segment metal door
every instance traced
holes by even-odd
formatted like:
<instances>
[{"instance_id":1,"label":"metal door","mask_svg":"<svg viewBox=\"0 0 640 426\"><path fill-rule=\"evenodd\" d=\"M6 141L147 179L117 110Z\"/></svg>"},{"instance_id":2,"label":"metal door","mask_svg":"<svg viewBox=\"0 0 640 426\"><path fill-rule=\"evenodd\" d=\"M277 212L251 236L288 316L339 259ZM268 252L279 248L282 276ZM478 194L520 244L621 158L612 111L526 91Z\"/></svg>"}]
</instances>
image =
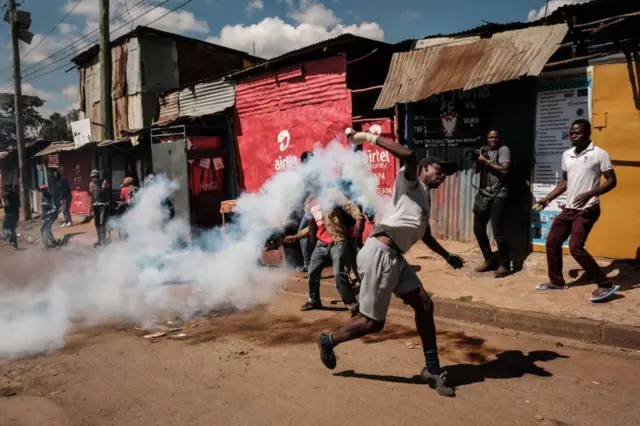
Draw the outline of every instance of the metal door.
<instances>
[{"instance_id":1,"label":"metal door","mask_svg":"<svg viewBox=\"0 0 640 426\"><path fill-rule=\"evenodd\" d=\"M169 142L152 144L152 160L153 170L155 174L166 174L170 180L176 181L179 186L177 190L173 192L170 198L174 206L176 217L182 218L190 223L189 191L188 180L188 171L186 151L186 142L183 138Z\"/></svg>"}]
</instances>

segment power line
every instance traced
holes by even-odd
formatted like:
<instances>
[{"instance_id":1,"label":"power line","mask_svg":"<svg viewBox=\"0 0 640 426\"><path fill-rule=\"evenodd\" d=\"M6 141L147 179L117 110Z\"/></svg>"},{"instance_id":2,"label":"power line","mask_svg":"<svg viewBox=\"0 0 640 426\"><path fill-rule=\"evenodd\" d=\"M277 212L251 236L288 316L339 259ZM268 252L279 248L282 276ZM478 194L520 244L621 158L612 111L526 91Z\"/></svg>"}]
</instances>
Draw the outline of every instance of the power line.
<instances>
[{"instance_id":1,"label":"power line","mask_svg":"<svg viewBox=\"0 0 640 426\"><path fill-rule=\"evenodd\" d=\"M75 46L80 42L97 33L99 29L96 29L92 31L77 39L70 44L62 48L36 63L28 66L21 71L26 72L51 59L60 53ZM110 23L115 23L119 19L127 13L125 12L117 16L112 19ZM131 8L134 9L151 0L142 0ZM0 71L0 74L5 72L11 69L11 67L7 68L7 69ZM38 71L47 67L48 66L44 66L37 70ZM8 80L5 80L1 85L5 85Z\"/></svg>"},{"instance_id":2,"label":"power line","mask_svg":"<svg viewBox=\"0 0 640 426\"><path fill-rule=\"evenodd\" d=\"M147 24L147 26L152 24L168 15L192 2L194 0L187 0L181 4L177 6L173 9L168 11L164 14L157 18ZM56 68L48 71L42 74L37 75L32 77L23 79L22 81L30 81L44 76L59 70L68 66L68 64L64 64ZM154 10L152 8L150 11L133 19L135 20L144 15ZM114 32L123 27L129 24L127 23L113 31Z\"/></svg>"},{"instance_id":3,"label":"power line","mask_svg":"<svg viewBox=\"0 0 640 426\"><path fill-rule=\"evenodd\" d=\"M78 0L74 5L64 16L58 23L58 24L53 27L45 37L44 37L34 46L26 53L22 56L22 60L24 60L30 54L60 26L65 20L73 11L83 0Z\"/></svg>"},{"instance_id":4,"label":"power line","mask_svg":"<svg viewBox=\"0 0 640 426\"><path fill-rule=\"evenodd\" d=\"M50 63L28 73L24 77L34 76L25 80L31 80L43 76L67 66L66 64L39 75L34 75L71 56L77 54L77 50L83 49L96 43L98 39L85 43L76 50L74 50ZM97 29L78 39L69 45L53 53L53 54L37 63L23 70L23 71L27 71L35 66L52 58L75 45L79 42L95 33L99 30ZM169 1L170 0L165 0L146 12L142 13L133 19L135 20L151 12ZM129 24L127 22L109 33L113 34ZM112 19L111 23L115 22L127 13L125 12ZM142 0L132 8L132 10L143 3L150 0ZM10 80L9 78L2 83L6 91L7 86L6 85ZM0 88L0 92L4 89Z\"/></svg>"}]
</instances>

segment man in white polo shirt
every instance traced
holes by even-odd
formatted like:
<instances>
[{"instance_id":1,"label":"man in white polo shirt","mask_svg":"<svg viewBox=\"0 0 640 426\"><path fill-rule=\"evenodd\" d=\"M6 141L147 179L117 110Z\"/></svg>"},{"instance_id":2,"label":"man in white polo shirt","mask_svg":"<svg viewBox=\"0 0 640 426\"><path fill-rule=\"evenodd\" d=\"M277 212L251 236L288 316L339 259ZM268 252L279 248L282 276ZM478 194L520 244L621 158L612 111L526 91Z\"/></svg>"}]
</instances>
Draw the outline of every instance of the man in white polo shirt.
<instances>
[{"instance_id":1,"label":"man in white polo shirt","mask_svg":"<svg viewBox=\"0 0 640 426\"><path fill-rule=\"evenodd\" d=\"M554 199L566 192L566 204L560 214L554 220L548 235L546 243L549 283L538 285L537 290L561 290L567 288L562 271L562 244L570 237L569 248L572 255L585 271L596 283L599 287L593 292L591 300L595 302L605 301L620 288L612 283L594 259L585 249L585 243L590 232L600 215L599 197L615 188L617 181L608 152L594 145L590 138L591 134L591 126L588 120L580 119L574 121L570 129L570 137L573 147L563 153L562 160L563 178L559 185L545 197L537 202L537 209L544 208ZM605 177L606 181L600 185L601 176Z\"/></svg>"},{"instance_id":2,"label":"man in white polo shirt","mask_svg":"<svg viewBox=\"0 0 640 426\"><path fill-rule=\"evenodd\" d=\"M336 359L333 349L339 344L381 331L384 327L392 293L414 310L417 330L421 338L426 364L421 374L422 379L443 396L455 396L454 389L446 384L446 374L440 370L433 313L433 303L415 272L405 259L404 254L417 242L421 240L455 269L462 268L464 262L461 258L446 251L432 236L429 225L430 199L429 189L436 188L444 182L447 176L456 172L456 165L435 157L427 157L418 162L414 152L400 144L371 134L347 129L347 135L351 142L358 145L367 142L380 146L405 163L396 178L393 194L394 212L377 224L371 235L357 255L357 268L361 279L359 311L362 315L330 334L321 334L317 339L321 360L328 369L336 368Z\"/></svg>"}]
</instances>

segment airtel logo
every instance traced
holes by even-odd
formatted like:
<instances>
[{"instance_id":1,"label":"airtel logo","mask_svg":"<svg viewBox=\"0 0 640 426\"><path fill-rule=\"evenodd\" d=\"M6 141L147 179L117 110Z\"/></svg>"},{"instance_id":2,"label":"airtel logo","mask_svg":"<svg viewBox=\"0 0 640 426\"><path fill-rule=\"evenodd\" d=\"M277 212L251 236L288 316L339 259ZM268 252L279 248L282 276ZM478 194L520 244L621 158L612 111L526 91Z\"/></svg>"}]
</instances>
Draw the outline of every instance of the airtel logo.
<instances>
[{"instance_id":1,"label":"airtel logo","mask_svg":"<svg viewBox=\"0 0 640 426\"><path fill-rule=\"evenodd\" d=\"M368 129L368 132L374 135L378 135L377 136L381 135L382 131L381 125L375 124Z\"/></svg>"},{"instance_id":2,"label":"airtel logo","mask_svg":"<svg viewBox=\"0 0 640 426\"><path fill-rule=\"evenodd\" d=\"M283 151L287 149L289 145L291 137L289 131L287 130L283 130L278 134L277 138L278 144L279 142L279 147L280 151Z\"/></svg>"}]
</instances>

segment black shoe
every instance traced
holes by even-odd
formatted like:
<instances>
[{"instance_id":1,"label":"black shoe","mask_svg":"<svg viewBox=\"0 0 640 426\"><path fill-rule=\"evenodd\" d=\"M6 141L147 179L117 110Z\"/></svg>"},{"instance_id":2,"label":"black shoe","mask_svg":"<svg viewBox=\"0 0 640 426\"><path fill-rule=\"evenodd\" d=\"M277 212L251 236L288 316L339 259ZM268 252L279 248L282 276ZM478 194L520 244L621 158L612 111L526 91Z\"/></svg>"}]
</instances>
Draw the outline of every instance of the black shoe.
<instances>
[{"instance_id":1,"label":"black shoe","mask_svg":"<svg viewBox=\"0 0 640 426\"><path fill-rule=\"evenodd\" d=\"M325 336L329 337L325 334L321 334L317 339L318 347L320 351L320 357L322 362L327 368L332 370L336 368L337 362L335 355L332 348L327 345L323 343L323 339Z\"/></svg>"},{"instance_id":2,"label":"black shoe","mask_svg":"<svg viewBox=\"0 0 640 426\"><path fill-rule=\"evenodd\" d=\"M301 307L301 311L306 312L304 311L308 311L322 309L323 306L321 302L307 302Z\"/></svg>"},{"instance_id":3,"label":"black shoe","mask_svg":"<svg viewBox=\"0 0 640 426\"><path fill-rule=\"evenodd\" d=\"M447 386L446 382L446 378L447 374L446 371L438 374L433 374L428 371L426 367L424 367L421 373L421 379L426 383L433 389L434 389L442 396L446 396L451 397L455 396L455 390L453 387Z\"/></svg>"}]
</instances>

